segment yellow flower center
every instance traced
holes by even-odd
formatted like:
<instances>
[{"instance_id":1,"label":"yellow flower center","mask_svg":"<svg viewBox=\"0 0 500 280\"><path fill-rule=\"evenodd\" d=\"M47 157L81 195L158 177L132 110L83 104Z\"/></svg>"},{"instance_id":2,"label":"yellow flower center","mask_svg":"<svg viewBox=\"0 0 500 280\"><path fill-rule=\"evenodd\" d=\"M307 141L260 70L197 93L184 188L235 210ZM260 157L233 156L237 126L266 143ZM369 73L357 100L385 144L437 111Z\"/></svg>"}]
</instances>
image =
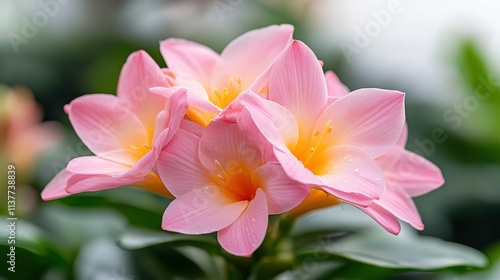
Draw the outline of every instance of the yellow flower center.
<instances>
[{"instance_id":1,"label":"yellow flower center","mask_svg":"<svg viewBox=\"0 0 500 280\"><path fill-rule=\"evenodd\" d=\"M213 94L209 94L209 100L220 108L223 109L239 95L243 91L242 84L241 76L237 76L234 81L233 78L229 78L227 86L220 89L214 89Z\"/></svg>"},{"instance_id":2,"label":"yellow flower center","mask_svg":"<svg viewBox=\"0 0 500 280\"><path fill-rule=\"evenodd\" d=\"M323 156L320 156L322 151L323 151L329 147L328 143L325 143L325 137L331 133L333 129L331 125L332 121L330 118L325 124L322 130L316 130L312 137L300 137L301 140L299 144L295 149L292 149L292 153L303 163L305 167L312 171L315 175L320 175L322 170L328 162L328 159Z\"/></svg>"},{"instance_id":3,"label":"yellow flower center","mask_svg":"<svg viewBox=\"0 0 500 280\"><path fill-rule=\"evenodd\" d=\"M130 148L131 149L135 151L137 153L138 159L142 158L142 157L151 151L151 147L150 144L146 143L144 143L140 146L131 145Z\"/></svg>"},{"instance_id":4,"label":"yellow flower center","mask_svg":"<svg viewBox=\"0 0 500 280\"><path fill-rule=\"evenodd\" d=\"M213 177L213 182L220 187L221 191L223 191L226 197L230 198L234 201L249 201L253 199L257 190L260 186L260 178L249 168L246 165L236 161L232 161L226 164L226 168L225 169L218 160L213 161L218 170L218 172Z\"/></svg>"}]
</instances>

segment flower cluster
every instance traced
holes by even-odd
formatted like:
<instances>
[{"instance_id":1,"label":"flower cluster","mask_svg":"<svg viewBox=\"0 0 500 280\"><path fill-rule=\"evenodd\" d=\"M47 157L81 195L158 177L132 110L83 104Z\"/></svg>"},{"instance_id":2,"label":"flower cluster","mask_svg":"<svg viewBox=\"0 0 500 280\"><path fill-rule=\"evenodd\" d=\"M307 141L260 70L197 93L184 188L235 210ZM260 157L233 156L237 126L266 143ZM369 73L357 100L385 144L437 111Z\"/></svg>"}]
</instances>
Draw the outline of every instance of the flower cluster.
<instances>
[{"instance_id":1,"label":"flower cluster","mask_svg":"<svg viewBox=\"0 0 500 280\"><path fill-rule=\"evenodd\" d=\"M82 192L95 191L130 185L175 198L164 212L162 229L188 234L218 233L217 238L223 248L234 255L249 256L260 246L266 234L269 215L283 214L296 216L311 210L343 202L352 204L368 214L389 232L396 234L401 230L398 218L421 230L423 225L412 198L428 192L442 185L443 179L439 168L423 158L405 149L407 131L405 125L404 94L398 91L378 89L361 89L350 92L331 71L324 73L321 62L305 44L292 38L293 26L279 25L251 31L234 40L219 54L204 46L181 39L167 39L161 43L161 52L169 68L161 69L144 50L133 53L123 67L118 84L117 95L91 94L76 99L64 108L77 134L95 155L73 159L48 185L42 193L42 199L49 200Z\"/></svg>"}]
</instances>

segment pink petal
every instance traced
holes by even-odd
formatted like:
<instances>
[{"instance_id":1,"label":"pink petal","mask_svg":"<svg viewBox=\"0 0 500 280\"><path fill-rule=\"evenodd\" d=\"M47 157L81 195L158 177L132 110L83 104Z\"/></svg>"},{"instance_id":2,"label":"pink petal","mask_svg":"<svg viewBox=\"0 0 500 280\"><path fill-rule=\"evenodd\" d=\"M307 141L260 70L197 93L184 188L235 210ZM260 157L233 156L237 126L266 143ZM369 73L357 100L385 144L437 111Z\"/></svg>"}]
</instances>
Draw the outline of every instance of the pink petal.
<instances>
[{"instance_id":1,"label":"pink petal","mask_svg":"<svg viewBox=\"0 0 500 280\"><path fill-rule=\"evenodd\" d=\"M183 89L173 90L167 101L166 109L160 112L157 117L155 130L153 140L152 149L138 161L131 172L131 173L144 176L150 172L155 166L158 160L160 153L169 142L178 130L178 129L186 111L186 106L187 100L186 91Z\"/></svg>"},{"instance_id":2,"label":"pink petal","mask_svg":"<svg viewBox=\"0 0 500 280\"><path fill-rule=\"evenodd\" d=\"M248 201L241 201L235 202L230 199L222 192L218 186L208 185L194 190L176 198L167 208L163 216L162 227L165 230L174 231L187 234L202 234L217 231L228 226L238 219L242 213L248 206Z\"/></svg>"},{"instance_id":3,"label":"pink petal","mask_svg":"<svg viewBox=\"0 0 500 280\"><path fill-rule=\"evenodd\" d=\"M177 197L184 195L193 190L209 184L210 180L203 167L198 159L198 153L199 137L180 128L175 136L160 154L157 164L158 172L162 180L173 195Z\"/></svg>"},{"instance_id":4,"label":"pink petal","mask_svg":"<svg viewBox=\"0 0 500 280\"><path fill-rule=\"evenodd\" d=\"M159 112L156 118L156 122L153 139L153 145L157 145L160 150L163 148L166 143L162 143L162 141L157 141L160 134L168 128L169 128L169 137L165 140L168 142L172 137L178 129L187 109L187 91L181 87L181 89L169 88L170 91L165 108Z\"/></svg>"},{"instance_id":5,"label":"pink petal","mask_svg":"<svg viewBox=\"0 0 500 280\"><path fill-rule=\"evenodd\" d=\"M328 96L337 99L343 97L349 93L349 89L341 82L336 74L332 71L328 71L325 73L326 85L327 83Z\"/></svg>"},{"instance_id":6,"label":"pink petal","mask_svg":"<svg viewBox=\"0 0 500 280\"><path fill-rule=\"evenodd\" d=\"M43 200L51 200L60 198L65 197L71 195L66 191L67 181L73 174L65 169L63 169L49 182L42 192L41 196Z\"/></svg>"},{"instance_id":7,"label":"pink petal","mask_svg":"<svg viewBox=\"0 0 500 280\"><path fill-rule=\"evenodd\" d=\"M327 192L339 198L352 203L367 206L375 199L379 198L385 189L385 180L382 172L374 160L365 152L353 146L342 145L330 148L317 156L313 158L319 169L313 171L320 179L322 183L321 188Z\"/></svg>"},{"instance_id":8,"label":"pink petal","mask_svg":"<svg viewBox=\"0 0 500 280\"><path fill-rule=\"evenodd\" d=\"M400 232L401 226L399 222L394 215L379 205L374 203L367 207L357 207L366 213L370 216L385 229L389 232L396 235Z\"/></svg>"},{"instance_id":9,"label":"pink petal","mask_svg":"<svg viewBox=\"0 0 500 280\"><path fill-rule=\"evenodd\" d=\"M404 191L397 188L397 186L391 187L393 188L388 187L387 191L383 193L379 200L374 202L394 215L398 218L408 223L418 230L423 230L424 228L421 218L415 205L412 199Z\"/></svg>"},{"instance_id":10,"label":"pink petal","mask_svg":"<svg viewBox=\"0 0 500 280\"><path fill-rule=\"evenodd\" d=\"M202 126L194 122L184 119L181 122L180 128L189 132L199 137L201 137L205 128Z\"/></svg>"},{"instance_id":11,"label":"pink petal","mask_svg":"<svg viewBox=\"0 0 500 280\"><path fill-rule=\"evenodd\" d=\"M228 252L234 255L241 256L250 256L263 242L266 232L268 224L268 211L265 193L261 189L257 189L255 197L250 203L246 209L236 221L229 226L223 229L218 232L218 240L221 246Z\"/></svg>"},{"instance_id":12,"label":"pink petal","mask_svg":"<svg viewBox=\"0 0 500 280\"><path fill-rule=\"evenodd\" d=\"M90 192L110 189L128 185L134 185L143 181L149 172L143 175L130 175L131 166L126 165L107 160L96 156L86 156L73 159L68 165L67 170L74 175L68 179L67 187L66 189L68 193L74 194L84 192Z\"/></svg>"},{"instance_id":13,"label":"pink petal","mask_svg":"<svg viewBox=\"0 0 500 280\"><path fill-rule=\"evenodd\" d=\"M283 143L290 149L294 148L297 144L299 136L299 130L294 117L288 110L279 104L262 98L256 94L250 91L246 91L231 105L218 116L230 119L233 115L233 119L238 118L242 127L256 127L264 136L270 142L277 146ZM237 105L234 103L239 103L239 109L233 109ZM243 107L245 112L242 113ZM273 141L272 137L276 138Z\"/></svg>"},{"instance_id":14,"label":"pink petal","mask_svg":"<svg viewBox=\"0 0 500 280\"><path fill-rule=\"evenodd\" d=\"M256 184L260 184L266 195L268 204L269 214L273 215L276 214L280 214L290 210L300 204L310 192L308 187L293 180L285 174L281 166L277 163L268 163L257 168L252 176L252 180Z\"/></svg>"},{"instance_id":15,"label":"pink petal","mask_svg":"<svg viewBox=\"0 0 500 280\"><path fill-rule=\"evenodd\" d=\"M154 60L144 51L137 51L130 55L122 69L118 84L117 94L129 107L132 113L136 114L144 125L146 131L152 135L156 124L156 118L159 112L164 109L166 100L162 97L149 92L149 88L160 86L165 87L170 86L161 70Z\"/></svg>"},{"instance_id":16,"label":"pink petal","mask_svg":"<svg viewBox=\"0 0 500 280\"><path fill-rule=\"evenodd\" d=\"M129 177L125 175L107 174L103 172L99 173L96 172L96 174L92 174L86 175L76 174L70 178L69 178L67 187L66 189L68 193L72 194L76 194L84 192L92 192L106 190L116 188L123 186L131 186L136 184L140 184L142 181L146 180L145 177Z\"/></svg>"},{"instance_id":17,"label":"pink petal","mask_svg":"<svg viewBox=\"0 0 500 280\"><path fill-rule=\"evenodd\" d=\"M428 160L417 154L398 147L395 147L378 159L377 157L377 162L381 167L388 178L388 181L399 188L401 188L412 197L423 195L441 186L444 182L443 176L439 168Z\"/></svg>"},{"instance_id":18,"label":"pink petal","mask_svg":"<svg viewBox=\"0 0 500 280\"><path fill-rule=\"evenodd\" d=\"M221 54L221 59L217 69L222 72L216 79L216 87L222 86L228 82L228 78L233 77L235 80L237 76L241 76L243 88L247 88L251 83L271 65L286 47L292 39L293 30L293 26L285 24L283 25L276 25L250 31L237 38L227 45Z\"/></svg>"},{"instance_id":19,"label":"pink petal","mask_svg":"<svg viewBox=\"0 0 500 280\"><path fill-rule=\"evenodd\" d=\"M297 159L290 151L285 151L278 148L274 148L274 154L279 162L282 166L284 171L290 178L303 184L309 185L311 187L315 187L322 184L320 177L316 176L312 171L304 166L302 162Z\"/></svg>"},{"instance_id":20,"label":"pink petal","mask_svg":"<svg viewBox=\"0 0 500 280\"><path fill-rule=\"evenodd\" d=\"M193 87L187 87L187 102L190 106L201 110L205 112L218 114L220 112L220 108L219 108L209 101L206 95L206 91L204 95L199 95L198 92L200 91L193 90ZM154 87L149 90L155 94L169 98L171 95L174 88Z\"/></svg>"},{"instance_id":21,"label":"pink petal","mask_svg":"<svg viewBox=\"0 0 500 280\"><path fill-rule=\"evenodd\" d=\"M303 43L298 41L293 41L278 59L272 68L269 79L269 99L278 103L285 107L294 115L301 130L301 134L309 134L315 121L320 113L327 103L327 87L323 72L314 53Z\"/></svg>"},{"instance_id":22,"label":"pink petal","mask_svg":"<svg viewBox=\"0 0 500 280\"><path fill-rule=\"evenodd\" d=\"M217 174L221 172L220 168L222 168L227 172L231 173L232 169L242 165L249 170L256 168L260 164L262 156L260 148L256 144L250 137L251 135L242 132L236 123L221 121L217 121L209 124L200 140L199 151L198 155L203 166L212 174Z\"/></svg>"},{"instance_id":23,"label":"pink petal","mask_svg":"<svg viewBox=\"0 0 500 280\"><path fill-rule=\"evenodd\" d=\"M185 80L195 80L199 82L203 85L209 85L215 65L219 59L219 55L209 48L205 46L196 43L181 39L172 38L162 41L160 44L160 50L170 70L178 77Z\"/></svg>"},{"instance_id":24,"label":"pink petal","mask_svg":"<svg viewBox=\"0 0 500 280\"><path fill-rule=\"evenodd\" d=\"M357 146L369 154L374 158L383 154L393 147L401 134L404 124L405 119L404 110L404 94L400 92L377 89L361 89L353 92L335 102L326 108L318 119L316 123L315 131L323 131L326 124L328 123L333 132L326 135L322 142L338 145L343 144Z\"/></svg>"},{"instance_id":25,"label":"pink petal","mask_svg":"<svg viewBox=\"0 0 500 280\"><path fill-rule=\"evenodd\" d=\"M131 166L122 164L95 156L82 156L84 157L79 157L72 160L68 163L67 170L68 171L75 174L83 174L87 175L98 174L107 174L113 176L118 176L122 175L132 168Z\"/></svg>"},{"instance_id":26,"label":"pink petal","mask_svg":"<svg viewBox=\"0 0 500 280\"><path fill-rule=\"evenodd\" d=\"M103 158L126 164L133 165L140 156L132 147L141 147L150 140L142 123L130 110L127 105L115 96L103 94L94 94L80 97L72 101L65 109L76 132L85 145L95 154Z\"/></svg>"},{"instance_id":27,"label":"pink petal","mask_svg":"<svg viewBox=\"0 0 500 280\"><path fill-rule=\"evenodd\" d=\"M405 148L407 142L408 134L408 126L406 122L404 126L404 127L398 140L396 143L396 146L403 148Z\"/></svg>"}]
</instances>

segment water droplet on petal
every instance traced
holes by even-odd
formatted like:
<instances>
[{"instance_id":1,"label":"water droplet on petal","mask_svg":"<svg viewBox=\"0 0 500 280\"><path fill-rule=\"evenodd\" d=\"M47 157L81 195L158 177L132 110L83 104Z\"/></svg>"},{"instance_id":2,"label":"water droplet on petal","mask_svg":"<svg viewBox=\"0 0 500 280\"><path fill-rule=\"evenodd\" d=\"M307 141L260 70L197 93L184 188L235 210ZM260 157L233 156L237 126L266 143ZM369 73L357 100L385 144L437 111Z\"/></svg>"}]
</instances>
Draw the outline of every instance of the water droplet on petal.
<instances>
[{"instance_id":1,"label":"water droplet on petal","mask_svg":"<svg viewBox=\"0 0 500 280\"><path fill-rule=\"evenodd\" d=\"M355 168L354 171L356 173L360 172L359 171L359 168Z\"/></svg>"}]
</instances>

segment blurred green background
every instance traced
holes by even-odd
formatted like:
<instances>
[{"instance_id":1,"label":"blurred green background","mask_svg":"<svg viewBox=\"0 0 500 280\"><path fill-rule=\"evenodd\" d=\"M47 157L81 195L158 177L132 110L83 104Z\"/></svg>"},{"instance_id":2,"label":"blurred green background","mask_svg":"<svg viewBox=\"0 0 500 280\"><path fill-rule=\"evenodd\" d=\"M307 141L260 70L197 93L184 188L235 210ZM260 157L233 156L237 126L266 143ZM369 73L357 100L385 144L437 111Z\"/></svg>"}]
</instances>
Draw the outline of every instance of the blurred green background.
<instances>
[{"instance_id":1,"label":"blurred green background","mask_svg":"<svg viewBox=\"0 0 500 280\"><path fill-rule=\"evenodd\" d=\"M145 49L162 67L166 66L158 49L159 41L169 37L179 37L205 44L219 52L233 39L246 31L272 24L289 23L295 26L294 38L304 41L324 63L324 70L333 70L351 90L363 87L389 88L406 92L406 106L409 129L408 149L424 156L441 168L446 180L444 187L415 200L426 227L422 234L467 245L486 253L491 263L484 271L437 271L421 273L401 271L387 275L391 279L500 279L500 54L500 27L497 20L500 4L495 1L483 1L479 4L468 1L372 1L362 4L343 0L335 1L281 0L265 1L236 0L104 1L62 0L30 1L9 0L0 2L0 84L5 85L0 91L9 92L8 87L22 86L32 91L35 99L43 110L43 122L57 121L62 125L54 130L54 139L30 156L27 165L17 166L16 213L18 218L16 278L5 269L6 246L2 246L0 279L182 279L200 278L199 270L220 264L221 260L204 254L193 247L157 248L127 251L114 242L128 228L158 230L168 200L136 189L127 188L75 196L50 202L42 202L38 195L47 182L74 157L89 154L72 129L62 107L78 96L89 93L115 93L119 72L128 55L135 50ZM12 144L16 139L30 146L40 141L31 134L21 135L25 128L13 135L8 121L9 111L17 111L2 97L0 116L0 146L2 166L6 167L23 148ZM2 182L0 214L7 215L6 187ZM351 279L363 279L375 270L365 267L366 275L354 275ZM0 177L3 183L7 181L5 170ZM3 228L0 244L5 244ZM179 276L181 270L193 274Z\"/></svg>"}]
</instances>

